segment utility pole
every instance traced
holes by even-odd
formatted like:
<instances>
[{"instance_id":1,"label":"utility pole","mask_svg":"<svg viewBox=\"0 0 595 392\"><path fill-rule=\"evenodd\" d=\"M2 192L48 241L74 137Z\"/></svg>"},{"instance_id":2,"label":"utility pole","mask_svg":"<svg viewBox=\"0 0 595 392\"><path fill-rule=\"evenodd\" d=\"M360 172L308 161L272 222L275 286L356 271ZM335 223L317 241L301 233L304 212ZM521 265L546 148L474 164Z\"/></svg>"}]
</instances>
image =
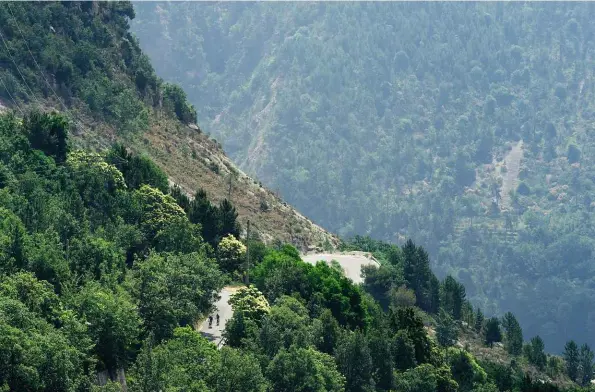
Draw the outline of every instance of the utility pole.
<instances>
[{"instance_id":1,"label":"utility pole","mask_svg":"<svg viewBox=\"0 0 595 392\"><path fill-rule=\"evenodd\" d=\"M249 286L249 272L248 272L250 265L250 248L249 250L250 244L250 220L247 220L247 225L246 246L246 251L245 272L245 282L246 286Z\"/></svg>"}]
</instances>

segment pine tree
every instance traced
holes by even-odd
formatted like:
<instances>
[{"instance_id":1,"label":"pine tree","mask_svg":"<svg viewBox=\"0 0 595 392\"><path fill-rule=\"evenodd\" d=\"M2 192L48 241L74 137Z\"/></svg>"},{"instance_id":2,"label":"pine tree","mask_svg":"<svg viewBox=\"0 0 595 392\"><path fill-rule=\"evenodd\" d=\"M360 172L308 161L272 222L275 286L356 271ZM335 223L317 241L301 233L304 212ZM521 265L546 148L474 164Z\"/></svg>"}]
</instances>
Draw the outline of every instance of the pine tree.
<instances>
[{"instance_id":1,"label":"pine tree","mask_svg":"<svg viewBox=\"0 0 595 392\"><path fill-rule=\"evenodd\" d=\"M423 320L418 316L413 307L397 309L391 316L391 326L395 332L396 331L405 330L415 349L415 359L419 364L424 363L430 360L432 353L428 336L424 328Z\"/></svg>"},{"instance_id":2,"label":"pine tree","mask_svg":"<svg viewBox=\"0 0 595 392\"><path fill-rule=\"evenodd\" d=\"M440 283L436 276L432 275L430 282L430 307L429 312L433 314L438 314L440 307Z\"/></svg>"},{"instance_id":3,"label":"pine tree","mask_svg":"<svg viewBox=\"0 0 595 392\"><path fill-rule=\"evenodd\" d=\"M547 357L544 351L544 343L540 336L534 336L530 342L525 348L528 361L539 369L544 370L547 363Z\"/></svg>"},{"instance_id":4,"label":"pine tree","mask_svg":"<svg viewBox=\"0 0 595 392\"><path fill-rule=\"evenodd\" d=\"M189 212L190 206L190 200L189 198L182 190L178 185L174 185L170 190L170 194L176 201L179 206L187 213Z\"/></svg>"},{"instance_id":5,"label":"pine tree","mask_svg":"<svg viewBox=\"0 0 595 392\"><path fill-rule=\"evenodd\" d=\"M442 301L443 306L452 316L456 321L461 319L463 305L464 305L466 294L464 286L457 282L453 277L449 275L445 279L442 285Z\"/></svg>"},{"instance_id":6,"label":"pine tree","mask_svg":"<svg viewBox=\"0 0 595 392\"><path fill-rule=\"evenodd\" d=\"M492 347L494 342L500 342L502 339L500 328L500 323L498 318L494 317L488 319L486 324L485 335L485 343L491 347Z\"/></svg>"},{"instance_id":7,"label":"pine tree","mask_svg":"<svg viewBox=\"0 0 595 392\"><path fill-rule=\"evenodd\" d=\"M345 390L355 392L374 391L373 368L373 364L370 350L367 343L366 338L362 332L358 331L354 332L346 332L336 349L335 356L337 363L339 369L346 379Z\"/></svg>"},{"instance_id":8,"label":"pine tree","mask_svg":"<svg viewBox=\"0 0 595 392\"><path fill-rule=\"evenodd\" d=\"M467 323L468 326L472 328L474 327L475 319L475 313L473 309L473 307L469 301L465 301L462 311L462 320Z\"/></svg>"},{"instance_id":9,"label":"pine tree","mask_svg":"<svg viewBox=\"0 0 595 392\"><path fill-rule=\"evenodd\" d=\"M422 248L415 245L412 240L408 240L403 249L404 263L403 270L405 279L408 287L414 290L420 308L425 311L430 311L432 307L431 300L431 281L433 274L430 268L429 257L426 251Z\"/></svg>"},{"instance_id":10,"label":"pine tree","mask_svg":"<svg viewBox=\"0 0 595 392\"><path fill-rule=\"evenodd\" d=\"M371 332L368 343L372 358L374 371L373 376L377 390L383 390L388 391L393 389L394 385L393 362L394 364L388 331L382 330Z\"/></svg>"},{"instance_id":11,"label":"pine tree","mask_svg":"<svg viewBox=\"0 0 595 392\"><path fill-rule=\"evenodd\" d=\"M332 355L339 339L340 327L336 320L329 309L324 309L319 317L316 321L314 330L315 344L317 349L322 352Z\"/></svg>"},{"instance_id":12,"label":"pine tree","mask_svg":"<svg viewBox=\"0 0 595 392\"><path fill-rule=\"evenodd\" d=\"M506 348L509 353L513 355L520 355L522 352L523 344L523 340L522 329L515 316L511 312L507 312L504 316L502 321L502 325L505 331L506 339Z\"/></svg>"},{"instance_id":13,"label":"pine tree","mask_svg":"<svg viewBox=\"0 0 595 392\"><path fill-rule=\"evenodd\" d=\"M572 340L567 342L565 346L565 350L563 355L566 363L567 374L571 380L576 381L578 377L580 361L578 345Z\"/></svg>"},{"instance_id":14,"label":"pine tree","mask_svg":"<svg viewBox=\"0 0 595 392\"><path fill-rule=\"evenodd\" d=\"M210 201L207 198L207 194L203 189L199 189L196 193L194 198L190 203L188 214L189 220L193 223L201 225L203 239L214 247L216 247L218 234L218 225L217 208L211 205Z\"/></svg>"},{"instance_id":15,"label":"pine tree","mask_svg":"<svg viewBox=\"0 0 595 392\"><path fill-rule=\"evenodd\" d=\"M33 111L23 119L24 128L28 130L28 136L32 148L41 150L46 154L53 157L57 163L61 163L65 162L69 151L68 138L68 132L69 124L67 120L63 115L55 113L50 114L37 111Z\"/></svg>"},{"instance_id":16,"label":"pine tree","mask_svg":"<svg viewBox=\"0 0 595 392\"><path fill-rule=\"evenodd\" d=\"M228 199L224 199L220 204L218 210L218 220L219 228L218 233L220 237L224 237L230 234L237 238L241 237L240 236L240 229L237 220L238 215L235 208Z\"/></svg>"},{"instance_id":17,"label":"pine tree","mask_svg":"<svg viewBox=\"0 0 595 392\"><path fill-rule=\"evenodd\" d=\"M437 339L440 345L447 347L454 345L457 339L458 335L457 327L452 317L448 313L441 309L440 316L437 320L437 324L436 331Z\"/></svg>"},{"instance_id":18,"label":"pine tree","mask_svg":"<svg viewBox=\"0 0 595 392\"><path fill-rule=\"evenodd\" d=\"M594 355L590 347L586 344L582 344L580 352L580 369L582 385L585 386L590 385L591 380L593 377L593 363Z\"/></svg>"},{"instance_id":19,"label":"pine tree","mask_svg":"<svg viewBox=\"0 0 595 392\"><path fill-rule=\"evenodd\" d=\"M480 308L478 306L475 319L475 329L478 333L482 331L484 320L484 316Z\"/></svg>"},{"instance_id":20,"label":"pine tree","mask_svg":"<svg viewBox=\"0 0 595 392\"><path fill-rule=\"evenodd\" d=\"M391 351L392 351L396 369L403 371L416 367L415 347L413 341L409 337L405 330L398 331L393 340L391 347Z\"/></svg>"}]
</instances>

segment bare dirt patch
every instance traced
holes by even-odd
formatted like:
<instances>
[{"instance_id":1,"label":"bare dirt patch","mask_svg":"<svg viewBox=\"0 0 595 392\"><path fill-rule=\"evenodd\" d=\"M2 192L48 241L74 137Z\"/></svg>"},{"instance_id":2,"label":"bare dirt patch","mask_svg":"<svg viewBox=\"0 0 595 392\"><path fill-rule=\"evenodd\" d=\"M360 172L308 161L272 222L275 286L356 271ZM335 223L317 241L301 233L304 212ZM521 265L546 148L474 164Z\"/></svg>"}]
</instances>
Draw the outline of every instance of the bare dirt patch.
<instances>
[{"instance_id":1,"label":"bare dirt patch","mask_svg":"<svg viewBox=\"0 0 595 392\"><path fill-rule=\"evenodd\" d=\"M303 261L314 264L321 260L329 263L334 260L337 261L342 268L346 276L351 279L355 283L362 283L361 270L362 266L371 265L379 266L379 263L373 258L371 254L364 252L346 252L342 253L319 253L309 254L302 256Z\"/></svg>"},{"instance_id":2,"label":"bare dirt patch","mask_svg":"<svg viewBox=\"0 0 595 392\"><path fill-rule=\"evenodd\" d=\"M506 171L502 173L502 169L500 166L500 172L503 180L501 190L502 209L510 209L510 192L516 190L519 180L518 180L521 162L523 158L523 142L522 140L513 145L511 149L506 156L504 160Z\"/></svg>"}]
</instances>

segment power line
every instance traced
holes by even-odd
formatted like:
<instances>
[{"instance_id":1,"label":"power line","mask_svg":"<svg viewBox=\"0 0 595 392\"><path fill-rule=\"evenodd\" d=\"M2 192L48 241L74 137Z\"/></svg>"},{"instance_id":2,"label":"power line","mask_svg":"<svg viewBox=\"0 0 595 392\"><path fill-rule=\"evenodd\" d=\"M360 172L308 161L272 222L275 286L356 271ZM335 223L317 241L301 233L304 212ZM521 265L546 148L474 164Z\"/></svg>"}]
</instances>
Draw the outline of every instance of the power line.
<instances>
[{"instance_id":1,"label":"power line","mask_svg":"<svg viewBox=\"0 0 595 392\"><path fill-rule=\"evenodd\" d=\"M2 77L0 75L0 80L6 91L13 102L15 106L21 113L24 117L24 113L23 111L18 104L8 89Z\"/></svg>"},{"instance_id":2,"label":"power line","mask_svg":"<svg viewBox=\"0 0 595 392\"><path fill-rule=\"evenodd\" d=\"M7 44L1 29L0 30L0 36L7 51L7 53L9 57L15 66L25 85L29 90L31 92L32 100L37 102L39 105L39 101L36 98L32 90L21 72L13 57ZM28 96L26 93L25 94Z\"/></svg>"},{"instance_id":3,"label":"power line","mask_svg":"<svg viewBox=\"0 0 595 392\"><path fill-rule=\"evenodd\" d=\"M26 46L28 51L41 75L44 80L65 110L68 112L68 110L66 106L61 99L57 94L45 76L40 66L34 56L21 29L20 30L20 25L18 21L15 17L10 6L9 1L4 4L6 4L12 17L16 24L19 32Z\"/></svg>"},{"instance_id":4,"label":"power line","mask_svg":"<svg viewBox=\"0 0 595 392\"><path fill-rule=\"evenodd\" d=\"M58 101L62 106L65 112L72 118L74 123L80 127L81 129L85 128L83 123L71 112L56 92L46 77L41 67L33 54L21 29L18 21L14 15L10 6L9 1L4 4L6 4L12 17L15 22L20 35L24 42L30 55L40 74Z\"/></svg>"}]
</instances>

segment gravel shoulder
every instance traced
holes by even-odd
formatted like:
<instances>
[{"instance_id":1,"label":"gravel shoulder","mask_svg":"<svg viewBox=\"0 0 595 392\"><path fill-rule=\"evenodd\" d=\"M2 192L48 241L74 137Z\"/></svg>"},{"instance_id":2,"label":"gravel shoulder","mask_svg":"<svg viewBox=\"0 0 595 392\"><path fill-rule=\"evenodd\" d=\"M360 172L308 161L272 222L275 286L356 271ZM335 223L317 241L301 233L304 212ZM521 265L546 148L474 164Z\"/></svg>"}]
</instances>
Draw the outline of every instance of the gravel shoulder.
<instances>
[{"instance_id":1,"label":"gravel shoulder","mask_svg":"<svg viewBox=\"0 0 595 392\"><path fill-rule=\"evenodd\" d=\"M379 263L373 258L371 254L364 252L347 252L343 253L320 253L303 255L301 259L311 264L315 264L319 261L324 261L329 264L332 260L336 260L342 268L346 276L351 279L354 283L361 283L364 281L361 277L361 267L367 265L372 265L379 266Z\"/></svg>"}]
</instances>

